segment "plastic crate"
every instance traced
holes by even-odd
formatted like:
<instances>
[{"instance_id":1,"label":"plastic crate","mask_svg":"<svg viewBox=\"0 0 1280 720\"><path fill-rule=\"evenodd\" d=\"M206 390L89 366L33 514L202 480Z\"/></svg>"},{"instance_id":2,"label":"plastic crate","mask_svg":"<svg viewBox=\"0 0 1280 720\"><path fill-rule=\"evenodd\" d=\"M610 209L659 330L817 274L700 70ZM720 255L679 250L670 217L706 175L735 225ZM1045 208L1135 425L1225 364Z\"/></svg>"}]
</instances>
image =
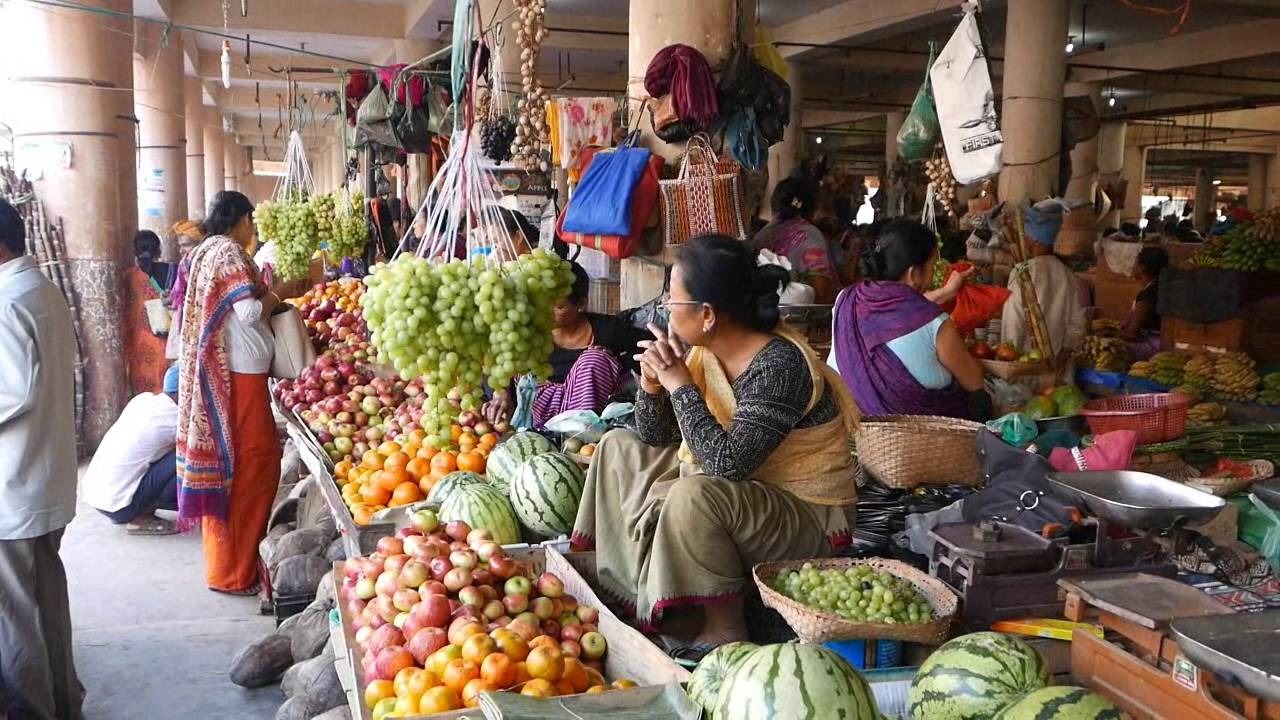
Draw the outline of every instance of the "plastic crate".
<instances>
[{"instance_id":1,"label":"plastic crate","mask_svg":"<svg viewBox=\"0 0 1280 720\"><path fill-rule=\"evenodd\" d=\"M286 596L272 594L271 602L273 613L277 626L286 619L303 611L317 598L315 593Z\"/></svg>"},{"instance_id":2,"label":"plastic crate","mask_svg":"<svg viewBox=\"0 0 1280 720\"><path fill-rule=\"evenodd\" d=\"M1166 442L1180 438L1184 435L1189 400L1181 394L1161 393L1118 396L1090 401L1084 405L1081 414L1085 416L1094 435L1120 430L1132 430L1138 434L1138 443L1142 445Z\"/></svg>"}]
</instances>

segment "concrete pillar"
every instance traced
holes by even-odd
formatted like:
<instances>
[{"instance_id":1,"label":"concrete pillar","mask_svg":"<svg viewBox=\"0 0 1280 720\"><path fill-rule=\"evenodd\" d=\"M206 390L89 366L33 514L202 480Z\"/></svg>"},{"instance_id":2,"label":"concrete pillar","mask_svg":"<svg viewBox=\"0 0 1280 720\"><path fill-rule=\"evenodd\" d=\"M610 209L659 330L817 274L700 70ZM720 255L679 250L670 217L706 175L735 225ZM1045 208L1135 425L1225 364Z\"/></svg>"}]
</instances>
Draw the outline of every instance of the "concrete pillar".
<instances>
[{"instance_id":1,"label":"concrete pillar","mask_svg":"<svg viewBox=\"0 0 1280 720\"><path fill-rule=\"evenodd\" d=\"M779 182L791 175L804 153L803 102L803 85L799 64L788 61L788 72L787 81L790 85L791 95L790 121L784 132L783 140L769 148L768 165L768 182L759 213L761 217L772 218L771 198L774 190Z\"/></svg>"},{"instance_id":2,"label":"concrete pillar","mask_svg":"<svg viewBox=\"0 0 1280 720\"><path fill-rule=\"evenodd\" d=\"M1124 164L1126 125L1123 121L1115 121L1102 124L1099 135L1098 162L1099 183L1108 183L1121 176ZM1112 209L1100 219L1101 227L1117 227L1119 223L1119 212L1115 205L1124 199L1112 197Z\"/></svg>"},{"instance_id":3,"label":"concrete pillar","mask_svg":"<svg viewBox=\"0 0 1280 720\"><path fill-rule=\"evenodd\" d=\"M225 188L224 160L225 162L224 149L225 140L220 117L214 109L207 109L204 130L204 179L206 198L206 207L215 195Z\"/></svg>"},{"instance_id":4,"label":"concrete pillar","mask_svg":"<svg viewBox=\"0 0 1280 720\"><path fill-rule=\"evenodd\" d=\"M1264 209L1268 210L1280 208L1280 149L1267 158L1264 203Z\"/></svg>"},{"instance_id":5,"label":"concrete pillar","mask_svg":"<svg viewBox=\"0 0 1280 720\"><path fill-rule=\"evenodd\" d=\"M1196 229L1202 233L1206 232L1216 216L1215 201L1216 193L1215 188L1212 184L1212 173L1210 169L1201 167L1196 170L1196 178L1193 223Z\"/></svg>"},{"instance_id":6,"label":"concrete pillar","mask_svg":"<svg viewBox=\"0 0 1280 720\"><path fill-rule=\"evenodd\" d=\"M123 150L133 148L133 136L121 137L133 123L117 119L132 115L131 47L132 23L104 16L28 3L13 3L6 6L4 22L0 24L0 50L9 86L2 112L13 133L16 163L36 171L35 188L51 219L62 222L65 233L65 265L79 313L80 358L84 363L85 406L79 435L84 447L92 451L116 419L127 398L120 277L126 259L132 255L129 229L137 222L135 186L120 182L133 160ZM84 5L119 12L131 12L128 0L87 0Z\"/></svg>"},{"instance_id":7,"label":"concrete pillar","mask_svg":"<svg viewBox=\"0 0 1280 720\"><path fill-rule=\"evenodd\" d=\"M1008 6L1004 49L1003 108L1001 127L1004 137L1003 168L999 180L999 197L1005 201L1035 200L1058 193L1057 182L1060 164L1058 153L1061 142L1062 101L1065 75L1065 55L1063 45L1067 32L1070 4L1061 0L1021 0Z\"/></svg>"},{"instance_id":8,"label":"concrete pillar","mask_svg":"<svg viewBox=\"0 0 1280 720\"><path fill-rule=\"evenodd\" d=\"M884 195L884 217L891 218L896 216L901 192L895 187L891 177L892 170L898 161L897 137L905 120L906 111L894 111L886 114L886 131L884 147L884 157L885 169L881 179L878 192Z\"/></svg>"},{"instance_id":9,"label":"concrete pillar","mask_svg":"<svg viewBox=\"0 0 1280 720\"><path fill-rule=\"evenodd\" d=\"M237 143L233 136L227 136L224 140L224 187L228 190L240 191L240 180L242 149Z\"/></svg>"},{"instance_id":10,"label":"concrete pillar","mask_svg":"<svg viewBox=\"0 0 1280 720\"><path fill-rule=\"evenodd\" d=\"M1065 192L1064 196L1071 199L1093 200L1098 183L1099 167L1100 131L1090 138L1077 142L1072 149L1070 155L1072 170L1072 175ZM1087 95L1096 111L1101 112L1103 103L1100 86L1094 84Z\"/></svg>"},{"instance_id":11,"label":"concrete pillar","mask_svg":"<svg viewBox=\"0 0 1280 720\"><path fill-rule=\"evenodd\" d=\"M1120 213L1120 221L1138 223L1144 214L1141 204L1145 179L1146 148L1131 143L1124 146L1122 176L1126 182L1125 207Z\"/></svg>"},{"instance_id":12,"label":"concrete pillar","mask_svg":"<svg viewBox=\"0 0 1280 720\"><path fill-rule=\"evenodd\" d=\"M1252 154L1247 157L1249 162L1248 177L1248 188L1247 193L1248 209L1256 212L1265 209L1267 189L1267 171L1268 159L1266 155Z\"/></svg>"},{"instance_id":13,"label":"concrete pillar","mask_svg":"<svg viewBox=\"0 0 1280 720\"><path fill-rule=\"evenodd\" d=\"M200 220L204 218L206 199L204 169L204 120L203 91L199 78L187 77L184 81L186 156L187 218Z\"/></svg>"},{"instance_id":14,"label":"concrete pillar","mask_svg":"<svg viewBox=\"0 0 1280 720\"><path fill-rule=\"evenodd\" d=\"M161 238L168 238L171 226L187 216L184 77L181 35L154 23L139 20L135 22L133 64L135 113L139 120L138 214L140 227L156 232ZM171 260L176 259L176 243L165 243L165 257Z\"/></svg>"}]
</instances>

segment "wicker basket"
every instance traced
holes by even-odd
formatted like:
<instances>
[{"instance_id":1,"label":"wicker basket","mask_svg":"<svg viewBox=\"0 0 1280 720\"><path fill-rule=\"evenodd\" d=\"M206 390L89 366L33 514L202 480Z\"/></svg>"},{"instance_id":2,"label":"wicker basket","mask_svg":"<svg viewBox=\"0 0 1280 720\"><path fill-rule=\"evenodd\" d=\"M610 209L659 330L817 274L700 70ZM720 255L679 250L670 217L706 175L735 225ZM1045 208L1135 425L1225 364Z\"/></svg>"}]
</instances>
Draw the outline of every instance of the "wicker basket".
<instances>
[{"instance_id":1,"label":"wicker basket","mask_svg":"<svg viewBox=\"0 0 1280 720\"><path fill-rule=\"evenodd\" d=\"M1176 440L1184 435L1189 401L1186 396L1175 393L1155 393L1110 397L1087 402L1081 411L1088 421L1091 430L1095 435L1118 430L1131 430L1137 432L1140 446Z\"/></svg>"},{"instance_id":2,"label":"wicker basket","mask_svg":"<svg viewBox=\"0 0 1280 720\"><path fill-rule=\"evenodd\" d=\"M1276 470L1272 462L1264 460L1255 460L1245 463L1252 468L1253 474L1245 478L1223 478L1191 477L1184 482L1190 486L1220 497L1228 496L1245 490L1256 482L1268 479L1274 476Z\"/></svg>"},{"instance_id":3,"label":"wicker basket","mask_svg":"<svg viewBox=\"0 0 1280 720\"><path fill-rule=\"evenodd\" d=\"M1023 362L984 359L980 360L984 370L984 374L1006 380L1010 380L1021 377L1040 375L1051 371L1048 363L1043 361L1035 362Z\"/></svg>"},{"instance_id":4,"label":"wicker basket","mask_svg":"<svg viewBox=\"0 0 1280 720\"><path fill-rule=\"evenodd\" d=\"M952 418L931 416L880 416L863 418L855 437L858 460L864 469L881 484L891 488L910 489L920 485L961 485L975 487L984 483L976 447L977 433L985 427L980 423Z\"/></svg>"},{"instance_id":5,"label":"wicker basket","mask_svg":"<svg viewBox=\"0 0 1280 720\"><path fill-rule=\"evenodd\" d=\"M869 639L886 639L937 645L945 641L958 607L958 599L948 587L937 579L903 562L880 558L831 558L825 559L764 563L754 566L753 575L764 604L778 611L803 643L818 643L836 640ZM768 581L785 569L797 569L807 562L817 569L845 569L858 564L866 564L877 570L883 570L912 584L928 601L935 617L930 622L910 624L858 623L801 603L786 596L769 586Z\"/></svg>"}]
</instances>

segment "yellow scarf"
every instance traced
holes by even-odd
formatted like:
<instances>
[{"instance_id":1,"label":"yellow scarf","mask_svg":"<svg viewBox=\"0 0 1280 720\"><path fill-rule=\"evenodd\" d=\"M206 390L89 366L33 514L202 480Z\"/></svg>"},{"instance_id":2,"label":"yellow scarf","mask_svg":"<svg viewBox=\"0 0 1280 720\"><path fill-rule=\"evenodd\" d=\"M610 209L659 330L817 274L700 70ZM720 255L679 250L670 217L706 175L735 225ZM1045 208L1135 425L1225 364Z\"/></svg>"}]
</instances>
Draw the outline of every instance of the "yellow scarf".
<instances>
[{"instance_id":1,"label":"yellow scarf","mask_svg":"<svg viewBox=\"0 0 1280 720\"><path fill-rule=\"evenodd\" d=\"M822 397L825 388L830 387L837 401L839 415L827 423L803 428L793 428L750 478L777 486L810 503L827 506L851 505L856 501L855 470L848 443L858 427L859 411L843 380L834 370L820 360L804 338L783 324L775 333L798 348L804 356L814 389L806 407L806 414L813 409ZM696 347L690 354L687 364L695 385L701 392L712 414L723 428L727 429L736 410L736 398L720 360L703 347ZM679 452L680 461L689 464L697 463L687 444L682 442Z\"/></svg>"}]
</instances>

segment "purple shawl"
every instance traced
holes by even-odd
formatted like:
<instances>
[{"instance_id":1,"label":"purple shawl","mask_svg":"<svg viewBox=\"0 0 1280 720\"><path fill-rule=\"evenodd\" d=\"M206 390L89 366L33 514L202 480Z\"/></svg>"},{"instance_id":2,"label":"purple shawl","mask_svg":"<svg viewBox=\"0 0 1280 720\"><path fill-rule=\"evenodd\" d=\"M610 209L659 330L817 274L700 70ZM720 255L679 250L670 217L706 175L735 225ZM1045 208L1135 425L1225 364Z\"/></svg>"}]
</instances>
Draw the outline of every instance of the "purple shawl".
<instances>
[{"instance_id":1,"label":"purple shawl","mask_svg":"<svg viewBox=\"0 0 1280 720\"><path fill-rule=\"evenodd\" d=\"M862 282L840 294L834 308L834 349L840 372L864 416L901 415L936 415L966 418L972 415L970 398L955 382L947 389L936 390L925 388L915 379L887 343L912 332L934 320L943 310L907 285L895 282Z\"/></svg>"}]
</instances>

